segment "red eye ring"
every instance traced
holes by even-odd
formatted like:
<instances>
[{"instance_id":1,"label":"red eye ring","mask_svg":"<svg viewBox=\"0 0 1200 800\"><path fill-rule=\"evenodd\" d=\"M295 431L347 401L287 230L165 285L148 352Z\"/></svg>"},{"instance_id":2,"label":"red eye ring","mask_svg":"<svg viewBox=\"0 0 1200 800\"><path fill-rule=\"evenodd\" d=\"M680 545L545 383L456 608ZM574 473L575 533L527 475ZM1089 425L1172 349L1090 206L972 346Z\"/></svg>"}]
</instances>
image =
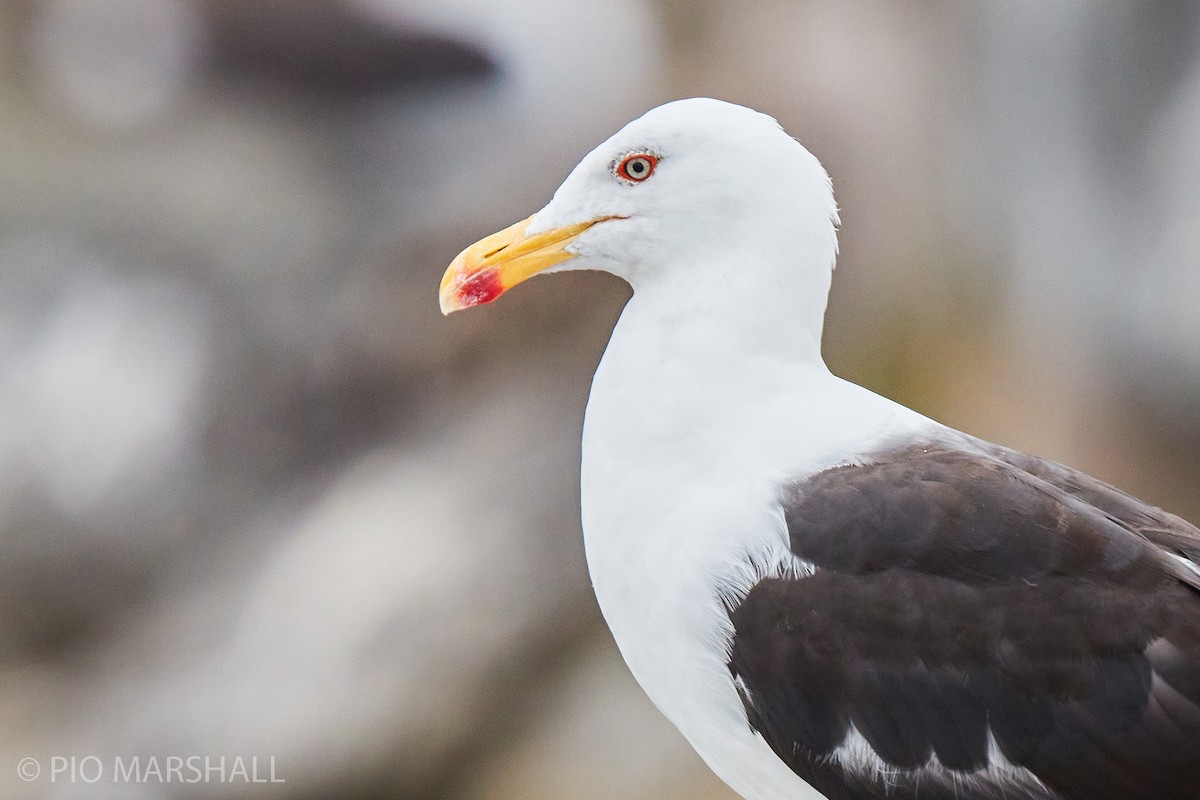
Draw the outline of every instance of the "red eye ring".
<instances>
[{"instance_id":1,"label":"red eye ring","mask_svg":"<svg viewBox=\"0 0 1200 800\"><path fill-rule=\"evenodd\" d=\"M658 164L658 157L648 153L634 153L624 158L616 168L616 174L622 179L635 183L643 182L653 174Z\"/></svg>"}]
</instances>

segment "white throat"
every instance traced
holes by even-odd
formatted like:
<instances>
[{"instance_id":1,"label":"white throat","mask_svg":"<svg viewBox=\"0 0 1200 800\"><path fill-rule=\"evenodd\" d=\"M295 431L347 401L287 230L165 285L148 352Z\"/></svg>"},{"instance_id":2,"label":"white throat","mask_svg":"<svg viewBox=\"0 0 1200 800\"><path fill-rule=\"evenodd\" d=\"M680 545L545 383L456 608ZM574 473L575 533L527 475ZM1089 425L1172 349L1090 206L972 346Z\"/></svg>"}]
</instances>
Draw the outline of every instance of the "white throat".
<instances>
[{"instance_id":1,"label":"white throat","mask_svg":"<svg viewBox=\"0 0 1200 800\"><path fill-rule=\"evenodd\" d=\"M818 353L820 312L789 306L786 292L770 293L757 302L714 302L701 291L689 297L661 293L659 286L639 289L624 310L594 379L584 427L581 499L588 564L598 601L627 663L652 700L679 727L705 759L735 788L762 796L804 796L804 785L750 732L723 658L728 618L716 588L750 580L747 564L762 564L769 572L803 568L790 553L777 491L789 479L832 466L882 432L917 416L829 373ZM722 767L723 759L743 747L758 753L754 775L741 776ZM726 291L743 290L735 279Z\"/></svg>"},{"instance_id":2,"label":"white throat","mask_svg":"<svg viewBox=\"0 0 1200 800\"><path fill-rule=\"evenodd\" d=\"M783 274L752 274L757 265L742 252L726 263L698 265L690 271L697 278L681 290L679 281L641 280L619 321L593 381L583 434L582 498L585 533L594 580L603 581L595 557L612 558L614 571L636 543L654 534L655 514L677 514L688 501L675 495L679 486L735 487L768 503L782 481L825 466L831 454L851 452L854 438L871 435L907 410L830 374L819 353L821 326L833 255L833 229L828 223L827 247L809 247L811 262L796 264ZM635 538L623 543L614 540L626 536Z\"/></svg>"}]
</instances>

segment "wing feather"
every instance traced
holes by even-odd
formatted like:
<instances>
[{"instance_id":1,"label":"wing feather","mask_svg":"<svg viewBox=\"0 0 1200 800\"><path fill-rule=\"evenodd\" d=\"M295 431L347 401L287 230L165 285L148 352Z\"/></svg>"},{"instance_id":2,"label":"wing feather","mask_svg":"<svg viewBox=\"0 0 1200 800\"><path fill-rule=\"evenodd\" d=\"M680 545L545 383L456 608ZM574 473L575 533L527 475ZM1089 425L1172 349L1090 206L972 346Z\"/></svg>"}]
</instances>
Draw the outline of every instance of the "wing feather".
<instances>
[{"instance_id":1,"label":"wing feather","mask_svg":"<svg viewBox=\"0 0 1200 800\"><path fill-rule=\"evenodd\" d=\"M792 551L815 567L807 577L764 578L731 611L730 669L739 681L750 722L794 770L831 796L1179 800L1200 796L1200 574L1188 566L1200 551L1200 530L1070 468L973 440L899 450L865 463L836 468L784 487L782 503ZM881 769L857 769L845 753L852 736L864 737Z\"/></svg>"}]
</instances>

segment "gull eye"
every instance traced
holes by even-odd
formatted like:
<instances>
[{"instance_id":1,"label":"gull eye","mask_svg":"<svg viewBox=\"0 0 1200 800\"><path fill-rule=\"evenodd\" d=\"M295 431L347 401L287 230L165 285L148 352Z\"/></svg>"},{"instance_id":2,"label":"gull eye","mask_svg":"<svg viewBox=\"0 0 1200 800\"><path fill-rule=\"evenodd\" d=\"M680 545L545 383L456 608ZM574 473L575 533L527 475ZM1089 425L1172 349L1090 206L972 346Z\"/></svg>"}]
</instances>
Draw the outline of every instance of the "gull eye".
<instances>
[{"instance_id":1,"label":"gull eye","mask_svg":"<svg viewBox=\"0 0 1200 800\"><path fill-rule=\"evenodd\" d=\"M655 156L645 153L638 153L626 157L616 168L617 175L622 179L636 183L644 181L652 175L658 165L658 160Z\"/></svg>"}]
</instances>

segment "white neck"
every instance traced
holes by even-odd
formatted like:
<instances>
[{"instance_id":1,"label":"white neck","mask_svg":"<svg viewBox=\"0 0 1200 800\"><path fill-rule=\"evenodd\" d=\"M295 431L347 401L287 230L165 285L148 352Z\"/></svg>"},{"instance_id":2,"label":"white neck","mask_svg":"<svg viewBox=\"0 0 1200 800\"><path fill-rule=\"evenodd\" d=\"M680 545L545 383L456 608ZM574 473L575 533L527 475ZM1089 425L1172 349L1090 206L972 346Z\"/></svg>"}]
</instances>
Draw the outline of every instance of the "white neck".
<instances>
[{"instance_id":1,"label":"white neck","mask_svg":"<svg viewBox=\"0 0 1200 800\"><path fill-rule=\"evenodd\" d=\"M613 340L620 347L618 336L637 336L641 345L661 348L664 359L684 359L692 369L700 368L702 375L727 357L737 362L755 354L798 365L825 368L820 350L825 294L791 292L783 285L765 289L749 280L738 280L735 271L725 274L707 267L699 271L686 294L665 282L655 283L637 289L623 313ZM711 287L698 285L701 280L710 283Z\"/></svg>"},{"instance_id":2,"label":"white neck","mask_svg":"<svg viewBox=\"0 0 1200 800\"><path fill-rule=\"evenodd\" d=\"M663 503L663 513L671 513L670 486L688 481L753 483L769 492L808 469L826 468L830 456L846 452L855 442L891 425L895 415L918 416L830 373L820 355L821 324L830 274L829 261L805 265L771 282L749 273L755 263L744 256L730 259L739 266L709 265L694 269L695 281L684 291L673 291L672 281L642 281L622 314L594 378L585 421L583 441L583 507L586 536L607 535L618 526L611 520L597 521L595 511L602 505L604 515L624 514L621 505ZM630 503L612 502L613 498L628 498ZM832 244L824 257L832 259Z\"/></svg>"},{"instance_id":3,"label":"white neck","mask_svg":"<svg viewBox=\"0 0 1200 800\"><path fill-rule=\"evenodd\" d=\"M827 263L822 271L826 286L815 291L811 281L800 290L801 269L795 276L796 286L773 285L764 291L762 277L750 274L745 257L730 259L735 266L707 264L689 271L695 277L682 292L674 281L641 281L620 319L594 379L586 417L583 442L584 524L593 510L591 491L601 491L608 497L641 497L648 481L681 480L718 469L741 481L768 464L755 459L782 427L797 431L777 417L822 406L821 396L840 381L830 375L819 353L822 315L829 272ZM660 491L647 496L646 503L674 501ZM813 412L806 419L819 428L819 415Z\"/></svg>"},{"instance_id":4,"label":"white neck","mask_svg":"<svg viewBox=\"0 0 1200 800\"><path fill-rule=\"evenodd\" d=\"M716 768L730 747L758 748L765 764L782 764L750 733L721 654L729 620L714 586L747 587L760 567L769 575L802 568L789 549L778 493L785 482L839 463L896 426L921 424L915 414L830 374L818 353L824 290L800 292L783 285L764 292L746 275L706 267L696 273L720 278L674 295L665 283L640 286L625 309L594 379L583 434L582 505L587 560L598 602L630 667L651 698ZM756 796L798 797L804 786L785 767L743 779L733 771L717 769L736 787L766 786ZM731 732L745 731L745 739L731 744Z\"/></svg>"}]
</instances>

